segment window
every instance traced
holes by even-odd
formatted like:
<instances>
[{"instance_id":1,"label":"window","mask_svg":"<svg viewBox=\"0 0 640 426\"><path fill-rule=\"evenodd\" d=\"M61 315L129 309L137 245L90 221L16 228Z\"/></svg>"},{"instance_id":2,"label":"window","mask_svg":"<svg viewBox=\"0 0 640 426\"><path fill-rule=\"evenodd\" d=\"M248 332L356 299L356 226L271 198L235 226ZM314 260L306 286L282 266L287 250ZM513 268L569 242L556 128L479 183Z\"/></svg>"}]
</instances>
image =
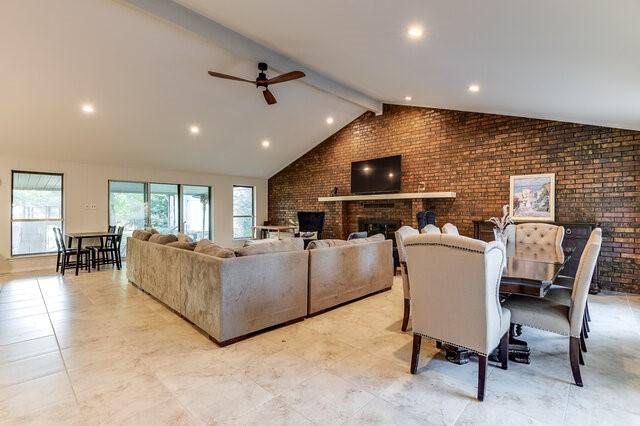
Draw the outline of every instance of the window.
<instances>
[{"instance_id":1,"label":"window","mask_svg":"<svg viewBox=\"0 0 640 426\"><path fill-rule=\"evenodd\" d=\"M254 187L250 186L233 186L233 239L244 239L251 238L253 234L253 227L255 223L254 194Z\"/></svg>"},{"instance_id":2,"label":"window","mask_svg":"<svg viewBox=\"0 0 640 426\"><path fill-rule=\"evenodd\" d=\"M109 224L113 226L124 226L123 236L127 237L131 235L134 230L146 227L153 227L161 233L172 233L183 232L196 240L204 238L211 238L210 214L211 210L211 187L205 186L141 182L115 181L109 181ZM123 238L121 249L124 256L126 253L126 238Z\"/></svg>"},{"instance_id":3,"label":"window","mask_svg":"<svg viewBox=\"0 0 640 426\"><path fill-rule=\"evenodd\" d=\"M182 214L183 232L195 240L206 238L210 238L210 188L205 186L182 185Z\"/></svg>"},{"instance_id":4,"label":"window","mask_svg":"<svg viewBox=\"0 0 640 426\"><path fill-rule=\"evenodd\" d=\"M57 251L53 227L62 227L63 221L63 174L12 171L11 246L11 255L14 256L49 253Z\"/></svg>"}]
</instances>

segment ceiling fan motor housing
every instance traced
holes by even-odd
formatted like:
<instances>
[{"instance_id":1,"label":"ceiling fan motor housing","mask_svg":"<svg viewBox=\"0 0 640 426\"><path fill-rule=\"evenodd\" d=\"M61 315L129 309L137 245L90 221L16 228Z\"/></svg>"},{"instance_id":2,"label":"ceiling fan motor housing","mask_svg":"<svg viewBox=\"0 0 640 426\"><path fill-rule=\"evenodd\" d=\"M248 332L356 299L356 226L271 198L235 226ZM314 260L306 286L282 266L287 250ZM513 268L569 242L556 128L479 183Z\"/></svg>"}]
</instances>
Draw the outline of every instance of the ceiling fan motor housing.
<instances>
[{"instance_id":1,"label":"ceiling fan motor housing","mask_svg":"<svg viewBox=\"0 0 640 426\"><path fill-rule=\"evenodd\" d=\"M267 76L266 76L265 72L268 68L267 64L263 62L259 62L258 64L258 68L260 71L256 80L256 87L266 87L269 85L262 83L259 82L267 80Z\"/></svg>"}]
</instances>

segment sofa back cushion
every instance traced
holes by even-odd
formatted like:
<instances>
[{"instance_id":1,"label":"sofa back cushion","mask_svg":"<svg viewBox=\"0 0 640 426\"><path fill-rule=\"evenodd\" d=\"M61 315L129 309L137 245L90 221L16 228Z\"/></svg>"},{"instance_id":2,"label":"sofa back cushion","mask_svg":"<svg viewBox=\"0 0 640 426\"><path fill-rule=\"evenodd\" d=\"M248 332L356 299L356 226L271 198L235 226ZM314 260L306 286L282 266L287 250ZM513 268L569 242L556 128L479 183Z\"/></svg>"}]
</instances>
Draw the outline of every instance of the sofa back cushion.
<instances>
[{"instance_id":1,"label":"sofa back cushion","mask_svg":"<svg viewBox=\"0 0 640 426\"><path fill-rule=\"evenodd\" d=\"M362 244L366 243L383 241L386 239L384 235L384 234L379 233L371 236L370 237L354 239L348 241L349 244Z\"/></svg>"},{"instance_id":2,"label":"sofa back cushion","mask_svg":"<svg viewBox=\"0 0 640 426\"><path fill-rule=\"evenodd\" d=\"M203 239L198 242L195 247L194 251L198 253L221 258L228 258L235 257L235 254L233 250L222 247L206 239Z\"/></svg>"},{"instance_id":3,"label":"sofa back cushion","mask_svg":"<svg viewBox=\"0 0 640 426\"><path fill-rule=\"evenodd\" d=\"M166 246L171 247L187 250L193 251L196 247L196 243L194 242L178 241L174 242L173 242L166 244Z\"/></svg>"},{"instance_id":4,"label":"sofa back cushion","mask_svg":"<svg viewBox=\"0 0 640 426\"><path fill-rule=\"evenodd\" d=\"M304 250L304 242L302 238L286 238L281 240L271 239L260 241L247 241L243 247L236 250L236 256L245 256L272 253Z\"/></svg>"},{"instance_id":5,"label":"sofa back cushion","mask_svg":"<svg viewBox=\"0 0 640 426\"><path fill-rule=\"evenodd\" d=\"M157 233L159 234L152 234L149 239L149 242L158 244L167 245L166 244L178 241L177 237L175 235L171 234L161 234Z\"/></svg>"},{"instance_id":6,"label":"sofa back cushion","mask_svg":"<svg viewBox=\"0 0 640 426\"><path fill-rule=\"evenodd\" d=\"M177 241L180 242L182 242L191 243L195 241L188 235L181 232L180 232L176 234L178 239Z\"/></svg>"},{"instance_id":7,"label":"sofa back cushion","mask_svg":"<svg viewBox=\"0 0 640 426\"><path fill-rule=\"evenodd\" d=\"M132 236L133 238L145 241L148 241L152 234L151 232L142 229L138 229L133 231Z\"/></svg>"}]
</instances>

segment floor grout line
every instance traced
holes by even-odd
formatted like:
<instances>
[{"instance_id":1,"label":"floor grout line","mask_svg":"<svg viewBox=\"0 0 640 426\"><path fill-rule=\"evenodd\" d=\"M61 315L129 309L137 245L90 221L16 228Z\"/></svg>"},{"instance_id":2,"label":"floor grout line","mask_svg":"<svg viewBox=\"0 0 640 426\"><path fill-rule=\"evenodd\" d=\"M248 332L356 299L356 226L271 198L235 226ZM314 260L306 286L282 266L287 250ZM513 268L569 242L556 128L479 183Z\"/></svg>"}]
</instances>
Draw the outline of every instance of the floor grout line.
<instances>
[{"instance_id":1,"label":"floor grout line","mask_svg":"<svg viewBox=\"0 0 640 426\"><path fill-rule=\"evenodd\" d=\"M45 309L47 313L47 317L49 321L58 349L59 355L62 361L64 369L66 375L72 392L76 403L79 407L79 403L77 395L72 383L66 363L62 351L52 320L50 316L49 310L40 284L40 279L36 278L38 284L38 288L40 292L43 302L45 305Z\"/></svg>"}]
</instances>

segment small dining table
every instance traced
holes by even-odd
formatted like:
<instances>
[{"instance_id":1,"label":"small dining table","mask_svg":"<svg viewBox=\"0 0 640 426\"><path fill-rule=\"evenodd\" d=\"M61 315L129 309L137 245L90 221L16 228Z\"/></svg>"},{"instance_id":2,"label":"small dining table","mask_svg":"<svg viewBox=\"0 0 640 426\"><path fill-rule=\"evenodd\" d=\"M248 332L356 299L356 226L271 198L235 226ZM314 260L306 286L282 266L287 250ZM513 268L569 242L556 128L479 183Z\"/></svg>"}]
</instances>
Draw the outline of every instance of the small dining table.
<instances>
[{"instance_id":1,"label":"small dining table","mask_svg":"<svg viewBox=\"0 0 640 426\"><path fill-rule=\"evenodd\" d=\"M100 238L101 242L101 246L105 239L111 239L113 246L116 247L117 243L118 233L105 231L98 231L94 232L66 232L65 236L68 242L68 246L70 249L75 238L77 241L76 247L77 259L80 259L80 251L82 248L82 243L83 239ZM120 253L116 250L116 266L119 271L121 268L121 260ZM80 261L77 261L75 275L79 274Z\"/></svg>"},{"instance_id":2,"label":"small dining table","mask_svg":"<svg viewBox=\"0 0 640 426\"><path fill-rule=\"evenodd\" d=\"M298 228L294 225L258 225L253 227L254 238L264 239L269 232L277 232L279 238L281 232L294 232Z\"/></svg>"},{"instance_id":3,"label":"small dining table","mask_svg":"<svg viewBox=\"0 0 640 426\"><path fill-rule=\"evenodd\" d=\"M501 300L505 300L512 295L522 295L537 298L544 298L564 267L570 259L574 251L573 247L563 248L561 254L556 252L555 246L549 246L549 250L541 249L541 245L507 244L506 249L506 260L503 270L499 289ZM509 341L509 359L514 362L530 364L530 350L526 341L517 338L521 333L521 327L511 323ZM445 345L446 357L449 361L459 364L464 364L468 362L471 352L453 346ZM498 357L494 354L489 358L496 361Z\"/></svg>"}]
</instances>

